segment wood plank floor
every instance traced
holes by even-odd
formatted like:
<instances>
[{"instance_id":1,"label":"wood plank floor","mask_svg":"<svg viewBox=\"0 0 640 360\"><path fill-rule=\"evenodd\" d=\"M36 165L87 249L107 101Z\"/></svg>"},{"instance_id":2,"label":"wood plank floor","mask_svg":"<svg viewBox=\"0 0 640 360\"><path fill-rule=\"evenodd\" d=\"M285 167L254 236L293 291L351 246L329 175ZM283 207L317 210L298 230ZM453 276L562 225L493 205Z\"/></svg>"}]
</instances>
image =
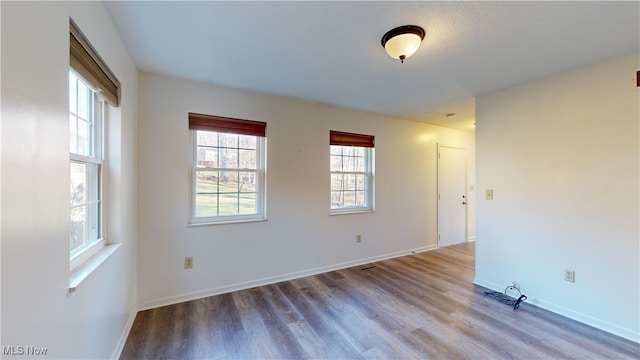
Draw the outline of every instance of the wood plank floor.
<instances>
[{"instance_id":1,"label":"wood plank floor","mask_svg":"<svg viewBox=\"0 0 640 360\"><path fill-rule=\"evenodd\" d=\"M517 311L484 295L486 289L473 285L475 243L468 243L361 266L139 312L121 355L122 359L406 359L414 358L473 359L640 359L640 345L540 309L525 302Z\"/></svg>"}]
</instances>

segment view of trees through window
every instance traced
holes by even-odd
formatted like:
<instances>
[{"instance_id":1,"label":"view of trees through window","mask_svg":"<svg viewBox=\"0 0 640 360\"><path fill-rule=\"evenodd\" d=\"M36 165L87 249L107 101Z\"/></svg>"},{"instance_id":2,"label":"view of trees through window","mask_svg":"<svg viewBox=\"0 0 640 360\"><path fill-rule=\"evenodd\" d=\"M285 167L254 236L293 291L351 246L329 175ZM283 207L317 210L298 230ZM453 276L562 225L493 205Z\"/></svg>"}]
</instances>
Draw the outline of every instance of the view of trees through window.
<instances>
[{"instance_id":1,"label":"view of trees through window","mask_svg":"<svg viewBox=\"0 0 640 360\"><path fill-rule=\"evenodd\" d=\"M331 190L331 209L336 209L354 207L367 207L367 186L368 166L367 157L369 149L364 147L351 146L331 145L330 150Z\"/></svg>"},{"instance_id":2,"label":"view of trees through window","mask_svg":"<svg viewBox=\"0 0 640 360\"><path fill-rule=\"evenodd\" d=\"M85 249L100 238L100 213L101 209L100 190L100 180L101 158L99 135L101 136L99 119L96 119L96 104L94 91L72 71L69 71L69 119L70 153L71 160L70 165L70 250L72 255Z\"/></svg>"},{"instance_id":3,"label":"view of trees through window","mask_svg":"<svg viewBox=\"0 0 640 360\"><path fill-rule=\"evenodd\" d=\"M195 217L205 217L247 215L258 213L256 188L258 179L258 157L257 136L250 136L198 130L196 136L195 195Z\"/></svg>"}]
</instances>

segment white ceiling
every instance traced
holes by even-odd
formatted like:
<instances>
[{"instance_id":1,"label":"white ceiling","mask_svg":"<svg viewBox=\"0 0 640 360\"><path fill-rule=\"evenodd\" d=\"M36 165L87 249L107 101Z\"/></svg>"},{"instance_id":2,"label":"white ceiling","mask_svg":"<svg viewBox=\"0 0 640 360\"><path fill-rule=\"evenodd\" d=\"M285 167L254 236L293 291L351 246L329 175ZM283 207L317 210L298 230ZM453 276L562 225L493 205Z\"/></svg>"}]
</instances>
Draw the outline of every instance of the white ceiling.
<instances>
[{"instance_id":1,"label":"white ceiling","mask_svg":"<svg viewBox=\"0 0 640 360\"><path fill-rule=\"evenodd\" d=\"M177 77L266 93L293 97L343 107L455 128L472 130L475 119L475 98L481 95L637 51L640 47L640 2L322 2L155 2L126 1L105 3L136 64L141 70ZM380 44L381 37L392 28L408 24L423 26L427 34L421 48L403 64L389 57Z\"/></svg>"}]
</instances>

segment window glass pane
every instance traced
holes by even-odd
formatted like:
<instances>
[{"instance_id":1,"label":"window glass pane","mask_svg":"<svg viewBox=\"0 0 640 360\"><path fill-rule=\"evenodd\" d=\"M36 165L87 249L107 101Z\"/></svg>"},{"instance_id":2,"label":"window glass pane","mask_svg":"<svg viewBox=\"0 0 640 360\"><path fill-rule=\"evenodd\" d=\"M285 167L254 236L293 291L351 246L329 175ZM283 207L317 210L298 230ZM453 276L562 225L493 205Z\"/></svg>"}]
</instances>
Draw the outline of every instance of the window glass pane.
<instances>
[{"instance_id":1,"label":"window glass pane","mask_svg":"<svg viewBox=\"0 0 640 360\"><path fill-rule=\"evenodd\" d=\"M356 177L355 181L355 185L357 190L366 190L366 175L362 174L357 174Z\"/></svg>"},{"instance_id":2,"label":"window glass pane","mask_svg":"<svg viewBox=\"0 0 640 360\"><path fill-rule=\"evenodd\" d=\"M78 151L77 146L78 146L77 141L78 134L77 133L77 118L74 114L70 114L69 124L70 152L75 153L79 152Z\"/></svg>"},{"instance_id":3,"label":"window glass pane","mask_svg":"<svg viewBox=\"0 0 640 360\"><path fill-rule=\"evenodd\" d=\"M254 172L240 172L239 175L239 192L255 192L256 190L256 178L257 174Z\"/></svg>"},{"instance_id":4,"label":"window glass pane","mask_svg":"<svg viewBox=\"0 0 640 360\"><path fill-rule=\"evenodd\" d=\"M256 172L239 172L239 184L238 188L239 196L239 203L238 214L243 215L249 214L253 214L257 213L256 190Z\"/></svg>"},{"instance_id":5,"label":"window glass pane","mask_svg":"<svg viewBox=\"0 0 640 360\"><path fill-rule=\"evenodd\" d=\"M331 194L331 208L333 209L340 208L344 206L344 192L340 190L338 191L332 191Z\"/></svg>"},{"instance_id":6,"label":"window glass pane","mask_svg":"<svg viewBox=\"0 0 640 360\"><path fill-rule=\"evenodd\" d=\"M218 194L197 194L195 197L195 216L200 217L212 217L218 215L217 209L218 209Z\"/></svg>"},{"instance_id":7,"label":"window glass pane","mask_svg":"<svg viewBox=\"0 0 640 360\"><path fill-rule=\"evenodd\" d=\"M343 167L342 171L355 172L364 172L366 168L365 165L366 160L364 157L348 156L344 156L342 162L343 160Z\"/></svg>"},{"instance_id":8,"label":"window glass pane","mask_svg":"<svg viewBox=\"0 0 640 360\"><path fill-rule=\"evenodd\" d=\"M351 149L352 150L350 155L355 156L362 157L366 156L365 153L367 149L368 148L362 147L358 147L352 146Z\"/></svg>"},{"instance_id":9,"label":"window glass pane","mask_svg":"<svg viewBox=\"0 0 640 360\"><path fill-rule=\"evenodd\" d=\"M70 112L75 113L77 113L77 79L75 75L70 70L69 75L69 106Z\"/></svg>"},{"instance_id":10,"label":"window glass pane","mask_svg":"<svg viewBox=\"0 0 640 360\"><path fill-rule=\"evenodd\" d=\"M86 206L80 206L71 208L70 218L71 226L71 240L70 247L72 252L86 243Z\"/></svg>"},{"instance_id":11,"label":"window glass pane","mask_svg":"<svg viewBox=\"0 0 640 360\"><path fill-rule=\"evenodd\" d=\"M100 156L99 149L93 148L101 142L95 142L94 136L101 136L101 134L94 134L94 116L93 111L94 93L82 80L78 78L70 70L69 75L69 106L70 104L69 144L70 152L81 155L94 157Z\"/></svg>"},{"instance_id":12,"label":"window glass pane","mask_svg":"<svg viewBox=\"0 0 640 360\"><path fill-rule=\"evenodd\" d=\"M357 156L359 157L355 157L351 158L353 169L352 171L363 172L367 171L366 170L366 158L361 156Z\"/></svg>"},{"instance_id":13,"label":"window glass pane","mask_svg":"<svg viewBox=\"0 0 640 360\"><path fill-rule=\"evenodd\" d=\"M218 146L218 133L216 132L204 131L197 131L197 145L206 146Z\"/></svg>"},{"instance_id":14,"label":"window glass pane","mask_svg":"<svg viewBox=\"0 0 640 360\"><path fill-rule=\"evenodd\" d=\"M356 189L357 175L353 174L345 174L343 184L344 190L354 190Z\"/></svg>"},{"instance_id":15,"label":"window glass pane","mask_svg":"<svg viewBox=\"0 0 640 360\"><path fill-rule=\"evenodd\" d=\"M201 217L209 217L218 215L218 185L219 173L212 171L198 171L196 174L196 184L195 207L195 215Z\"/></svg>"},{"instance_id":16,"label":"window glass pane","mask_svg":"<svg viewBox=\"0 0 640 360\"><path fill-rule=\"evenodd\" d=\"M238 215L238 191L237 172L227 171L221 171L219 179L219 210L218 215L221 216Z\"/></svg>"},{"instance_id":17,"label":"window glass pane","mask_svg":"<svg viewBox=\"0 0 640 360\"><path fill-rule=\"evenodd\" d=\"M77 153L79 154L89 156L90 154L88 150L89 142L89 128L87 123L82 120L78 120Z\"/></svg>"},{"instance_id":18,"label":"window glass pane","mask_svg":"<svg viewBox=\"0 0 640 360\"><path fill-rule=\"evenodd\" d=\"M257 167L257 154L255 150L239 150L239 168L242 169L256 169Z\"/></svg>"},{"instance_id":19,"label":"window glass pane","mask_svg":"<svg viewBox=\"0 0 640 360\"><path fill-rule=\"evenodd\" d=\"M100 165L92 163L86 164L87 170L87 201L100 201Z\"/></svg>"},{"instance_id":20,"label":"window glass pane","mask_svg":"<svg viewBox=\"0 0 640 360\"><path fill-rule=\"evenodd\" d=\"M206 193L210 194L218 192L218 183L219 173L212 171L197 171L196 176L196 194L202 194Z\"/></svg>"},{"instance_id":21,"label":"window glass pane","mask_svg":"<svg viewBox=\"0 0 640 360\"><path fill-rule=\"evenodd\" d=\"M337 145L330 145L330 155L342 155L342 152L343 146Z\"/></svg>"},{"instance_id":22,"label":"window glass pane","mask_svg":"<svg viewBox=\"0 0 640 360\"><path fill-rule=\"evenodd\" d=\"M342 156L332 155L330 157L330 171L342 171Z\"/></svg>"},{"instance_id":23,"label":"window glass pane","mask_svg":"<svg viewBox=\"0 0 640 360\"><path fill-rule=\"evenodd\" d=\"M244 193L240 193L240 197L239 212L240 215L245 215L254 214L257 212L256 209L257 204L256 201L256 193L246 193L242 192Z\"/></svg>"},{"instance_id":24,"label":"window glass pane","mask_svg":"<svg viewBox=\"0 0 640 360\"><path fill-rule=\"evenodd\" d=\"M232 171L220 171L220 193L238 193L238 172Z\"/></svg>"},{"instance_id":25,"label":"window glass pane","mask_svg":"<svg viewBox=\"0 0 640 360\"><path fill-rule=\"evenodd\" d=\"M72 206L81 204L85 204L87 198L86 193L87 182L86 179L86 165L82 163L72 162L70 164L70 205Z\"/></svg>"},{"instance_id":26,"label":"window glass pane","mask_svg":"<svg viewBox=\"0 0 640 360\"><path fill-rule=\"evenodd\" d=\"M238 169L238 148L221 148L220 151L220 168L227 168Z\"/></svg>"},{"instance_id":27,"label":"window glass pane","mask_svg":"<svg viewBox=\"0 0 640 360\"><path fill-rule=\"evenodd\" d=\"M237 134L219 133L220 145L218 146L224 147L237 148L238 146L238 141L239 137Z\"/></svg>"},{"instance_id":28,"label":"window glass pane","mask_svg":"<svg viewBox=\"0 0 640 360\"><path fill-rule=\"evenodd\" d=\"M87 237L86 242L90 243L100 238L100 226L99 222L100 214L100 202L93 202L87 206Z\"/></svg>"},{"instance_id":29,"label":"window glass pane","mask_svg":"<svg viewBox=\"0 0 640 360\"><path fill-rule=\"evenodd\" d=\"M198 147L197 152L197 166L201 167L205 167L218 168L218 148L216 147L210 148L212 147Z\"/></svg>"},{"instance_id":30,"label":"window glass pane","mask_svg":"<svg viewBox=\"0 0 640 360\"><path fill-rule=\"evenodd\" d=\"M356 193L355 206L359 206L362 207L366 206L366 195L365 191L357 191Z\"/></svg>"},{"instance_id":31,"label":"window glass pane","mask_svg":"<svg viewBox=\"0 0 640 360\"><path fill-rule=\"evenodd\" d=\"M71 253L83 250L83 247L89 246L101 237L101 227L100 223L101 215L101 208L99 178L100 165L96 164L71 161L70 166L70 231Z\"/></svg>"},{"instance_id":32,"label":"window glass pane","mask_svg":"<svg viewBox=\"0 0 640 360\"><path fill-rule=\"evenodd\" d=\"M343 174L331 174L331 190L334 191L338 191L343 190L343 186L344 176Z\"/></svg>"},{"instance_id":33,"label":"window glass pane","mask_svg":"<svg viewBox=\"0 0 640 360\"><path fill-rule=\"evenodd\" d=\"M85 120L89 118L90 107L89 103L91 99L91 96L89 96L90 90L82 81L78 81L78 99L77 97L78 106L77 115Z\"/></svg>"},{"instance_id":34,"label":"window glass pane","mask_svg":"<svg viewBox=\"0 0 640 360\"><path fill-rule=\"evenodd\" d=\"M257 149L257 137L255 136L240 135L239 138L239 147L243 149L253 149L253 150Z\"/></svg>"},{"instance_id":35,"label":"window glass pane","mask_svg":"<svg viewBox=\"0 0 640 360\"><path fill-rule=\"evenodd\" d=\"M345 191L343 195L343 206L346 207L354 207L355 205L355 192L353 191Z\"/></svg>"},{"instance_id":36,"label":"window glass pane","mask_svg":"<svg viewBox=\"0 0 640 360\"><path fill-rule=\"evenodd\" d=\"M340 168L336 170L338 171L349 171L349 159L347 156L341 155L340 158Z\"/></svg>"},{"instance_id":37,"label":"window glass pane","mask_svg":"<svg viewBox=\"0 0 640 360\"><path fill-rule=\"evenodd\" d=\"M239 208L238 210L239 205L238 194L236 193L224 193L220 194L219 215L222 216L239 215Z\"/></svg>"},{"instance_id":38,"label":"window glass pane","mask_svg":"<svg viewBox=\"0 0 640 360\"><path fill-rule=\"evenodd\" d=\"M342 160L343 162L343 166L342 171L356 171L354 164L355 164L354 157L348 156L344 156Z\"/></svg>"}]
</instances>

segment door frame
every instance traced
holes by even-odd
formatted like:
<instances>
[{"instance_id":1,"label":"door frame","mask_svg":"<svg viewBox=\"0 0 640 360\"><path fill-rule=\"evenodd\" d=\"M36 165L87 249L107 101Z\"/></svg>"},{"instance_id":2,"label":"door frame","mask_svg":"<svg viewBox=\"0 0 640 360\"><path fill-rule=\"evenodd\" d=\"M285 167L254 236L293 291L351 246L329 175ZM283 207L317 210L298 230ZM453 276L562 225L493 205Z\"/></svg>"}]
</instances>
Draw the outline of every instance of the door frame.
<instances>
[{"instance_id":1,"label":"door frame","mask_svg":"<svg viewBox=\"0 0 640 360\"><path fill-rule=\"evenodd\" d=\"M441 172L440 168L441 164L440 151L441 148L450 148L462 150L464 151L464 197L466 204L464 207L464 243L468 242L468 207L469 203L468 184L468 153L466 147L444 143L437 143L437 149L436 153L437 159L437 212L436 220L437 238L437 247L440 248L440 229L441 207L440 196L441 180L440 176Z\"/></svg>"}]
</instances>

